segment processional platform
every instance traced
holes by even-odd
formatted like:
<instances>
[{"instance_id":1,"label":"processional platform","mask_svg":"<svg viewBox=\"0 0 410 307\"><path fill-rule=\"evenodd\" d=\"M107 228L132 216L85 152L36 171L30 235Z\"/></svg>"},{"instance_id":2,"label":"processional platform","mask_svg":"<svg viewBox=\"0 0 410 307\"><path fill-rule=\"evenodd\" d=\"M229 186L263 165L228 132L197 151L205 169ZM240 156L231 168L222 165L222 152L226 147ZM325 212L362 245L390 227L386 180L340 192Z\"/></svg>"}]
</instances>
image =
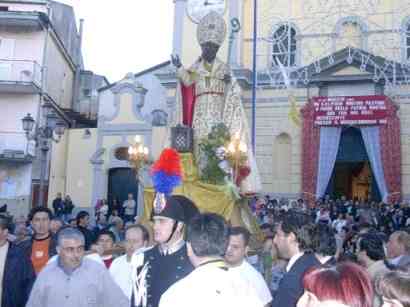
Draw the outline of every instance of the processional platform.
<instances>
[{"instance_id":1,"label":"processional platform","mask_svg":"<svg viewBox=\"0 0 410 307\"><path fill-rule=\"evenodd\" d=\"M222 216L233 226L244 226L251 232L254 238L258 241L262 240L263 236L259 228L259 226L248 205L246 199L235 200L227 185L217 185L204 182L200 180L196 162L192 153L180 153L182 173L182 184L174 189L173 194L178 195L183 195L191 199L197 206L201 213L215 213ZM144 210L143 221L147 222L151 220L155 191L153 187L146 187L144 190Z\"/></svg>"}]
</instances>

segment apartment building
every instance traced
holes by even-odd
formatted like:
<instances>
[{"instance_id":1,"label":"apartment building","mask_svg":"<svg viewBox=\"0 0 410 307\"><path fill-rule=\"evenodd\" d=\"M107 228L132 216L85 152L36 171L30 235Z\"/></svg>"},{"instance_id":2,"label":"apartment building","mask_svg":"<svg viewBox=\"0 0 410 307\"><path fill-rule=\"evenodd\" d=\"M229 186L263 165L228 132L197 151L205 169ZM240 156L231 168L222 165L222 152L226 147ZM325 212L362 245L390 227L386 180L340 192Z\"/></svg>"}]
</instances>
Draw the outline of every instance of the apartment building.
<instances>
[{"instance_id":1,"label":"apartment building","mask_svg":"<svg viewBox=\"0 0 410 307\"><path fill-rule=\"evenodd\" d=\"M51 138L41 145L34 140L28 140L21 121L28 113L35 121L35 125L43 127L51 124L47 119L53 117L64 123L67 128L96 126L95 117L90 112L86 114L78 112L79 99L84 68L81 50L81 34L82 22L78 28L72 7L55 1L43 0L24 1L10 0L0 2L0 113L2 117L0 124L0 205L7 204L10 212L15 215L26 214L33 205L38 205L40 199L43 204L47 203L49 165L51 150L54 142ZM43 180L43 196L39 198L41 176ZM60 139L54 133L53 139ZM109 83L103 78L103 84Z\"/></svg>"}]
</instances>

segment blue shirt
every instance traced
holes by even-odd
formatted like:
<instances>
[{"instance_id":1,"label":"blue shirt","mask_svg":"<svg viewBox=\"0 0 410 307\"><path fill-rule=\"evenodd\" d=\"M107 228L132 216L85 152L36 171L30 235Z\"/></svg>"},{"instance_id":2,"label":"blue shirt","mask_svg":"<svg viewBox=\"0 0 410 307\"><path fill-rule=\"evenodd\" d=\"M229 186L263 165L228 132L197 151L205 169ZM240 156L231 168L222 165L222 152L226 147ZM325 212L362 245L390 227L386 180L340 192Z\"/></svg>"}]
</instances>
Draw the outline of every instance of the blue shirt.
<instances>
[{"instance_id":1,"label":"blue shirt","mask_svg":"<svg viewBox=\"0 0 410 307\"><path fill-rule=\"evenodd\" d=\"M108 270L100 264L92 260L83 258L80 266L75 270L68 272L62 268L59 259L48 264L40 273L35 282L28 302L26 307L90 307L109 307L113 306L120 307L130 307L130 301L124 294L119 287L113 280Z\"/></svg>"}]
</instances>

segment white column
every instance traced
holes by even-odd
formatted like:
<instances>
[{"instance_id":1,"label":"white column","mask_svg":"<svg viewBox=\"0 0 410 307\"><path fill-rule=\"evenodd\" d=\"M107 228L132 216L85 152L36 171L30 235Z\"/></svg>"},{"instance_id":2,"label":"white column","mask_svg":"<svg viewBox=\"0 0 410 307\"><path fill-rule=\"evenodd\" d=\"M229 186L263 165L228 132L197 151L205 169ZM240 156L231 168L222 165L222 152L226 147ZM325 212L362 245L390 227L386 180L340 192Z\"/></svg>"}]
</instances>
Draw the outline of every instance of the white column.
<instances>
[{"instance_id":1,"label":"white column","mask_svg":"<svg viewBox=\"0 0 410 307\"><path fill-rule=\"evenodd\" d=\"M174 16L173 42L173 48L172 53L177 55L182 56L182 47L183 35L184 25L183 27L186 8L186 4L187 0L174 0L175 5Z\"/></svg>"}]
</instances>

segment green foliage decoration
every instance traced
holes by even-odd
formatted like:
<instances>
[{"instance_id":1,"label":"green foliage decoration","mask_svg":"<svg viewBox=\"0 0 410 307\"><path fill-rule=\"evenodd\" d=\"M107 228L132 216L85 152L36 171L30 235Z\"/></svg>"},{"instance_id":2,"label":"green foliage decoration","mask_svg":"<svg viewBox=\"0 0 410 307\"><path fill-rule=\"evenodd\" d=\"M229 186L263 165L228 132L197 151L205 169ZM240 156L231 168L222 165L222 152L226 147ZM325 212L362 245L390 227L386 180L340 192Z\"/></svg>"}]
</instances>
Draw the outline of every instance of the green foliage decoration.
<instances>
[{"instance_id":1,"label":"green foliage decoration","mask_svg":"<svg viewBox=\"0 0 410 307\"><path fill-rule=\"evenodd\" d=\"M205 182L211 184L222 185L226 183L225 178L228 175L219 167L219 163L225 158L218 157L217 150L222 147L226 147L230 140L231 136L228 129L225 124L221 123L214 126L211 131L206 138L202 138L199 143L200 158L202 162L200 172L200 179Z\"/></svg>"}]
</instances>

